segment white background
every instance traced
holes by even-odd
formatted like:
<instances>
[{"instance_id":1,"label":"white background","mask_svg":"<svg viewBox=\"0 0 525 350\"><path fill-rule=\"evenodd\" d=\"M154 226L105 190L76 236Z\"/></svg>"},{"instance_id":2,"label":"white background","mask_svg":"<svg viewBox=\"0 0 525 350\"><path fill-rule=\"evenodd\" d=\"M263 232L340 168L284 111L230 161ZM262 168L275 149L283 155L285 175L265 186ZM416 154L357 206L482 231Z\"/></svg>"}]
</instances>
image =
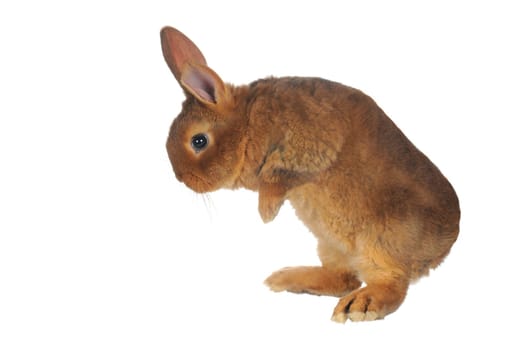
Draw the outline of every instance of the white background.
<instances>
[{"instance_id":1,"label":"white background","mask_svg":"<svg viewBox=\"0 0 525 350\"><path fill-rule=\"evenodd\" d=\"M168 1L4 1L0 6L0 349L105 349L340 348L479 348L523 348L523 267L524 151L525 11L521 2L499 1L380 2L284 1ZM460 238L442 266L412 287L401 309L380 322L340 325L329 321L336 298L271 293L261 282L274 270L284 266L317 263L315 241L287 205L274 222L263 226L257 212L257 194L245 191L220 191L207 197L198 196L175 180L163 146L172 120L178 113L184 96L162 59L158 32L163 25L177 26L198 44L211 65L225 80L240 84L270 75L320 76L362 89L375 99L410 139L438 165L456 188L463 208Z\"/></svg>"}]
</instances>

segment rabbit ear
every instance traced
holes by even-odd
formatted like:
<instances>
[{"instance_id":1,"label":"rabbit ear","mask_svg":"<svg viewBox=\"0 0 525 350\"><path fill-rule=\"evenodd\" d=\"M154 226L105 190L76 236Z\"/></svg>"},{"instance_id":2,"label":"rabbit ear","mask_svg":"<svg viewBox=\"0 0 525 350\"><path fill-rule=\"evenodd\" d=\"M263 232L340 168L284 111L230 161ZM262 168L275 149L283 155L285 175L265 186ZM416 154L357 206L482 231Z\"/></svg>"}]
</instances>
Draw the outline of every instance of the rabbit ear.
<instances>
[{"instance_id":1,"label":"rabbit ear","mask_svg":"<svg viewBox=\"0 0 525 350\"><path fill-rule=\"evenodd\" d=\"M206 61L201 52L193 42L182 33L176 29L171 27L164 27L161 31L161 42L163 54L167 64L177 80L184 89L202 102L208 105L223 106L228 102L227 90L224 83L216 73L206 65Z\"/></svg>"},{"instance_id":2,"label":"rabbit ear","mask_svg":"<svg viewBox=\"0 0 525 350\"><path fill-rule=\"evenodd\" d=\"M202 53L194 43L182 33L176 29L171 27L165 27L160 31L162 49L165 60L167 64L177 80L180 82L182 74L182 70L185 64L190 63L202 65L206 65L206 61Z\"/></svg>"},{"instance_id":3,"label":"rabbit ear","mask_svg":"<svg viewBox=\"0 0 525 350\"><path fill-rule=\"evenodd\" d=\"M202 102L208 105L217 105L227 101L225 85L219 76L210 68L204 65L196 65L192 63L189 63L184 66L181 74L180 83L187 91Z\"/></svg>"}]
</instances>

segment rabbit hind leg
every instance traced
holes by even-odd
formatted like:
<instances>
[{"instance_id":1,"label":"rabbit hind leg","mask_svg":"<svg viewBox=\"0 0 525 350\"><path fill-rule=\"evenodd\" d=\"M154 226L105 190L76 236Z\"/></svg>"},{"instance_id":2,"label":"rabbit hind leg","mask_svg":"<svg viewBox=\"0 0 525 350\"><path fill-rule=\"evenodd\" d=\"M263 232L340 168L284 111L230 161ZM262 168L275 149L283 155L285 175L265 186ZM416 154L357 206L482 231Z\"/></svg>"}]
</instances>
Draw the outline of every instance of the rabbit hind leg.
<instances>
[{"instance_id":1,"label":"rabbit hind leg","mask_svg":"<svg viewBox=\"0 0 525 350\"><path fill-rule=\"evenodd\" d=\"M372 245L365 256L361 256L361 266L358 267L359 275L367 285L342 297L339 301L334 310L332 320L343 323L348 319L355 321L367 321L384 318L388 314L394 312L402 303L406 295L409 283L409 279L406 272L386 254L377 249L377 245Z\"/></svg>"},{"instance_id":2,"label":"rabbit hind leg","mask_svg":"<svg viewBox=\"0 0 525 350\"><path fill-rule=\"evenodd\" d=\"M322 266L301 266L299 267L290 267L284 268L275 272L268 277L265 282L271 290L277 292L286 291L296 293L306 293L316 295L324 295L340 297L346 295L360 286L361 282L351 273L339 270L335 270Z\"/></svg>"},{"instance_id":3,"label":"rabbit hind leg","mask_svg":"<svg viewBox=\"0 0 525 350\"><path fill-rule=\"evenodd\" d=\"M349 266L346 254L323 239L318 239L318 254L323 266L305 266L284 268L273 273L265 282L275 292L286 291L297 293L307 293L317 295L323 295L341 297L360 287L362 283L356 276Z\"/></svg>"}]
</instances>

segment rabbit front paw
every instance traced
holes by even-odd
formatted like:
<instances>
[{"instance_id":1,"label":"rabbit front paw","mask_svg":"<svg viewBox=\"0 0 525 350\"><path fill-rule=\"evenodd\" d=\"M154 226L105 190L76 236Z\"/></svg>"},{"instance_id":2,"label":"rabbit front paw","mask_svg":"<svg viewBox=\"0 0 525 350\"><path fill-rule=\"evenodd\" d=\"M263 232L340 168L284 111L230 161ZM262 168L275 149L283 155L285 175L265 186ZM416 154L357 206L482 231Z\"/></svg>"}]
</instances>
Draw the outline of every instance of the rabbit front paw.
<instances>
[{"instance_id":1,"label":"rabbit front paw","mask_svg":"<svg viewBox=\"0 0 525 350\"><path fill-rule=\"evenodd\" d=\"M265 184L260 186L259 191L259 202L258 207L260 215L264 223L267 223L273 220L277 215L281 207L284 202L286 193L286 189L282 186L278 184Z\"/></svg>"},{"instance_id":2,"label":"rabbit front paw","mask_svg":"<svg viewBox=\"0 0 525 350\"><path fill-rule=\"evenodd\" d=\"M259 195L259 213L264 223L271 222L277 215L284 201L284 197L263 196Z\"/></svg>"}]
</instances>

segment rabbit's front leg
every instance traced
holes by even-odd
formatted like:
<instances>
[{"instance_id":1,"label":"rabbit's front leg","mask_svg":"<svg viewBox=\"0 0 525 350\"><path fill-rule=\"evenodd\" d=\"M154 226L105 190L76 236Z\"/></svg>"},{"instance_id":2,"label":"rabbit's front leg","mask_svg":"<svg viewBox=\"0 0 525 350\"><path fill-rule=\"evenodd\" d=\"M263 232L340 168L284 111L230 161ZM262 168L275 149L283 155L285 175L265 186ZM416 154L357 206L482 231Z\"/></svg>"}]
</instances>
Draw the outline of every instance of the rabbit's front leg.
<instances>
[{"instance_id":1,"label":"rabbit's front leg","mask_svg":"<svg viewBox=\"0 0 525 350\"><path fill-rule=\"evenodd\" d=\"M267 223L273 220L277 215L281 207L284 202L287 190L285 186L279 183L262 183L259 188L259 202L258 207L260 215L264 223Z\"/></svg>"},{"instance_id":2,"label":"rabbit's front leg","mask_svg":"<svg viewBox=\"0 0 525 350\"><path fill-rule=\"evenodd\" d=\"M258 171L259 186L258 190L259 194L259 212L263 222L267 223L273 220L276 216L286 197L288 191L309 181L312 179L312 175L307 173L300 173L291 168L283 155L283 148L275 146L272 151L267 154L262 165Z\"/></svg>"}]
</instances>

